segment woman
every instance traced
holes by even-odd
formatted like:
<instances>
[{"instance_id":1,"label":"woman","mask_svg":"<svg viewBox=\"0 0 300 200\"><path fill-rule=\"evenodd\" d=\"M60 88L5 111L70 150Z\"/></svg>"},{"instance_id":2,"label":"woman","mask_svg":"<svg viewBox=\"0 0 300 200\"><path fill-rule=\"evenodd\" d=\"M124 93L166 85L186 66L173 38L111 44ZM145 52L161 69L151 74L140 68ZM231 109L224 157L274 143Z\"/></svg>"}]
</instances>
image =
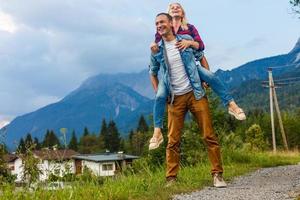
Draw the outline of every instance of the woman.
<instances>
[{"instance_id":1,"label":"woman","mask_svg":"<svg viewBox=\"0 0 300 200\"><path fill-rule=\"evenodd\" d=\"M204 45L199 34L197 30L193 25L188 23L185 15L185 11L179 3L171 3L168 8L168 13L172 16L173 20L173 31L177 34L187 34L191 36L194 40L183 40L179 41L176 45L181 52L187 48L192 48L200 51L204 51ZM207 82L217 94L217 95L221 97L223 104L228 107L229 114L233 115L236 119L245 121L246 117L243 111L235 102L227 90L225 86L217 76L213 73L209 71L209 66L207 61L204 55L200 58L200 62L202 66L198 68L198 72L201 80L206 81L202 84L205 88L208 87ZM159 146L163 141L163 137L161 131L167 96L166 97L167 92L162 92L163 93L156 94L153 113L154 127L154 133L152 138L150 139L149 150L151 150L159 147ZM161 41L161 36L156 32L155 38L155 42L152 43L150 47L153 55L158 52L158 47L157 43ZM164 91L164 84L159 84L160 90Z\"/></svg>"}]
</instances>

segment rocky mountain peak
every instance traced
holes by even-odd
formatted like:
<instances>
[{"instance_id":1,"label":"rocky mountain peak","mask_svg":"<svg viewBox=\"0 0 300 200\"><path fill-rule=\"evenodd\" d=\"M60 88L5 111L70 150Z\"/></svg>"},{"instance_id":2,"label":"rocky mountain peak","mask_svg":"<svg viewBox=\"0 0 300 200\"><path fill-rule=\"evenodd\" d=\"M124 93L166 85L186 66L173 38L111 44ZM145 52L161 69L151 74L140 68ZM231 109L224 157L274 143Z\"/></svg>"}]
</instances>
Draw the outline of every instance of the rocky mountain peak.
<instances>
[{"instance_id":1,"label":"rocky mountain peak","mask_svg":"<svg viewBox=\"0 0 300 200\"><path fill-rule=\"evenodd\" d=\"M292 50L291 49L290 53L295 53L300 52L300 38L299 38L296 44Z\"/></svg>"}]
</instances>

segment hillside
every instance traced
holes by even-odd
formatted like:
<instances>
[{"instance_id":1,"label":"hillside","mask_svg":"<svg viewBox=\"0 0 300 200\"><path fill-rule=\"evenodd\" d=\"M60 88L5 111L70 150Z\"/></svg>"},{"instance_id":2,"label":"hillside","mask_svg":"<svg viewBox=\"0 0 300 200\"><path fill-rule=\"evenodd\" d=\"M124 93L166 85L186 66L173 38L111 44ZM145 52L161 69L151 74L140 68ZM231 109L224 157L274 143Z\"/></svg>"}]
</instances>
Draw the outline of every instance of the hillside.
<instances>
[{"instance_id":1,"label":"hillside","mask_svg":"<svg viewBox=\"0 0 300 200\"><path fill-rule=\"evenodd\" d=\"M75 130L78 137L83 131L84 127L88 127L90 132L99 133L101 123L102 119L110 120L114 120L122 134L126 134L131 129L136 127L138 118L142 115L148 115L152 109L152 100L142 96L130 88L119 83L95 85L93 84L88 85L86 83L60 101L56 103L46 106L36 111L18 117L11 122L6 128L7 134L6 138L8 146L13 146L12 141L18 141L21 136L23 136L29 132L35 137L42 139L47 129L52 129L58 134L60 128L64 127L71 131L71 130Z\"/></svg>"},{"instance_id":2,"label":"hillside","mask_svg":"<svg viewBox=\"0 0 300 200\"><path fill-rule=\"evenodd\" d=\"M17 117L8 125L0 130L6 134L8 146L13 145L13 141L17 141L22 137L29 132L35 137L42 139L47 129L52 129L57 132L62 127L76 131L77 135L81 133L86 125L91 132L98 133L102 119L110 120L114 120L121 133L125 135L137 125L137 120L142 114L148 116L152 111L154 94L149 79L149 74L146 66L140 73L133 73L101 74L89 78L82 83L80 87L69 94L63 99L56 103L48 105L33 112ZM246 111L253 109L260 109L267 110L269 105L268 90L261 86L261 81L267 80L267 71L268 67L274 68L273 73L275 80L284 78L295 77L300 77L300 39L289 53L271 57L255 60L242 65L234 69L225 71L219 69L216 73L227 85L232 92L234 97ZM280 107L284 109L292 109L300 106L300 82L278 89L278 96Z\"/></svg>"}]
</instances>

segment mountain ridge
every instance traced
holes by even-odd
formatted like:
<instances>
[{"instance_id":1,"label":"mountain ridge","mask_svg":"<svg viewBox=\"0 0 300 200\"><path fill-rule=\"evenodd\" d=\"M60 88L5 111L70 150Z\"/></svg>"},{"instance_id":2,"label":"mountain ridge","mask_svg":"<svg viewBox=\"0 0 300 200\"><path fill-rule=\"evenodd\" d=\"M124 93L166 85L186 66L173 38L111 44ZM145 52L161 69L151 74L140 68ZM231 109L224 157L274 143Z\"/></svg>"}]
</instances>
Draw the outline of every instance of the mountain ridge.
<instances>
[{"instance_id":1,"label":"mountain ridge","mask_svg":"<svg viewBox=\"0 0 300 200\"><path fill-rule=\"evenodd\" d=\"M6 132L10 144L29 132L41 139L45 133L45 129L53 129L58 133L59 128L65 127L70 130L75 129L78 137L86 125L93 132L99 132L100 126L102 119L110 120L114 120L124 137L130 129L135 128L140 115L148 115L152 113L154 92L150 83L148 69L145 69L139 72L135 73L100 74L91 77L87 79L76 89L67 95L60 101L46 106L37 110L15 118L12 122L0 130L2 132ZM268 75L267 70L269 66L274 68L273 74L275 78L286 75L289 76L297 74L300 67L300 37L295 46L289 53L255 60L244 64L231 70L218 70L214 73L232 90L234 96L243 107L248 107L252 103L257 102L259 107L259 102L255 101L257 95L264 99L263 89L260 85L261 80L266 80ZM251 103L246 99L252 99ZM293 97L291 100L298 99Z\"/></svg>"}]
</instances>

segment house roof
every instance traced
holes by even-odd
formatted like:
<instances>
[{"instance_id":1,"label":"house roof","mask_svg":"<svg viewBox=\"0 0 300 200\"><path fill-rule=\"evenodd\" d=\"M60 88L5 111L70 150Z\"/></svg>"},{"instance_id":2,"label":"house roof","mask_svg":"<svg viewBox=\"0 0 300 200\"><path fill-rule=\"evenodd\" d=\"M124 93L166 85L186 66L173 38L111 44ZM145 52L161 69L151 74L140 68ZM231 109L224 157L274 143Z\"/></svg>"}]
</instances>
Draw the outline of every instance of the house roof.
<instances>
[{"instance_id":1,"label":"house roof","mask_svg":"<svg viewBox=\"0 0 300 200\"><path fill-rule=\"evenodd\" d=\"M118 153L106 153L102 154L87 154L77 155L73 156L73 158L82 160L86 160L98 162L103 161L115 161L126 160L130 160L140 158L137 156L129 155Z\"/></svg>"},{"instance_id":2,"label":"house roof","mask_svg":"<svg viewBox=\"0 0 300 200\"><path fill-rule=\"evenodd\" d=\"M70 149L64 149L60 150L37 150L33 151L34 155L35 155L41 159L46 160L62 160L71 159L72 157L73 156L79 154L75 151Z\"/></svg>"},{"instance_id":3,"label":"house roof","mask_svg":"<svg viewBox=\"0 0 300 200\"><path fill-rule=\"evenodd\" d=\"M8 163L11 162L15 161L18 157L17 155L13 154L5 154L4 157L4 161Z\"/></svg>"}]
</instances>

